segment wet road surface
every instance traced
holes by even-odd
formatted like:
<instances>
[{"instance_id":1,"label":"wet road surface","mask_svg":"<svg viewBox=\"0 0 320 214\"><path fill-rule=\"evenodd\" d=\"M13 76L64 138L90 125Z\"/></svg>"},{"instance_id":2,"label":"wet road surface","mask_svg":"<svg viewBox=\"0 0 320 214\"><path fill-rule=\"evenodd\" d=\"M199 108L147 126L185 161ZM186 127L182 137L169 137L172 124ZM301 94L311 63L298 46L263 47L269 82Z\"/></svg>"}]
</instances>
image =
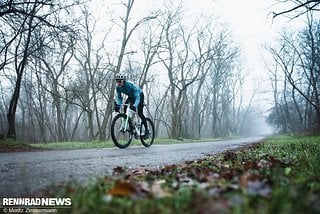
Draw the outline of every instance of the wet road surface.
<instances>
[{"instance_id":1,"label":"wet road surface","mask_svg":"<svg viewBox=\"0 0 320 214\"><path fill-rule=\"evenodd\" d=\"M57 185L62 183L74 181L83 183L94 180L96 178L103 177L107 175L111 175L114 168L120 166L126 168L136 168L141 166L153 169L166 165L173 164L179 164L189 160L193 160L225 151L230 149L234 149L261 141L264 137L252 137L247 138L219 141L195 143L160 145L155 144L148 148L141 146L130 146L125 149L112 148L98 149L70 150L60 150L35 152L3 153L0 154L0 197L12 197L25 196L49 185Z\"/></svg>"}]
</instances>

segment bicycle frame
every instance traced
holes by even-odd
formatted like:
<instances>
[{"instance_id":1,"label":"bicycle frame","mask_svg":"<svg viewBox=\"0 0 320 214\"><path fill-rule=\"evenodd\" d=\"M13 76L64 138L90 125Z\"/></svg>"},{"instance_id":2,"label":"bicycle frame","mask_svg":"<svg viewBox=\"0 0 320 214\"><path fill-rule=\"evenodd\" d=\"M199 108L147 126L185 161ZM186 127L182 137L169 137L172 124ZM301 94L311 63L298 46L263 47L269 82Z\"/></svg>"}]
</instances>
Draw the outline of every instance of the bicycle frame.
<instances>
[{"instance_id":1,"label":"bicycle frame","mask_svg":"<svg viewBox=\"0 0 320 214\"><path fill-rule=\"evenodd\" d=\"M128 130L127 129L129 125L129 118L131 119L133 123L132 125L134 126L135 132L132 133L135 134L136 139L139 135L140 137L140 129L137 125L137 122L135 121L135 117L137 113L133 111L129 108L129 104L122 104L123 108L125 106L127 107L125 112L123 111L125 113L126 117L127 118L122 118L122 123L120 129L120 131Z\"/></svg>"}]
</instances>

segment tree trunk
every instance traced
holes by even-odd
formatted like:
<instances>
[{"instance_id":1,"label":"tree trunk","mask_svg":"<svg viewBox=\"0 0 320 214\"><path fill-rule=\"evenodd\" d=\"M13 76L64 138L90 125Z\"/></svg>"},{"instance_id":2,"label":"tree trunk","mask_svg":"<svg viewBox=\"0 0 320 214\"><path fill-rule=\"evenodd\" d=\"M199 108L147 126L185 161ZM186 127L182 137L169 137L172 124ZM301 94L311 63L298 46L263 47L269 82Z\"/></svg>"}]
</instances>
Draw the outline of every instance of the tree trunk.
<instances>
[{"instance_id":1,"label":"tree trunk","mask_svg":"<svg viewBox=\"0 0 320 214\"><path fill-rule=\"evenodd\" d=\"M20 93L21 82L22 76L22 72L17 72L17 78L15 87L13 95L11 99L9 108L7 116L8 124L8 130L7 137L10 138L16 138L16 134L15 119L17 106Z\"/></svg>"},{"instance_id":2,"label":"tree trunk","mask_svg":"<svg viewBox=\"0 0 320 214\"><path fill-rule=\"evenodd\" d=\"M16 68L17 77L14 92L11 99L10 104L8 111L7 117L8 123L8 130L7 137L10 138L16 138L16 129L15 124L16 120L16 111L20 94L21 83L24 70L27 63L27 59L29 55L28 51L31 39L32 27L33 16L31 16L28 23L28 32L24 49L23 57L22 60ZM18 53L16 53L16 62L18 59ZM16 52L18 52L18 48L17 47ZM21 34L21 37L23 37L23 34Z\"/></svg>"}]
</instances>

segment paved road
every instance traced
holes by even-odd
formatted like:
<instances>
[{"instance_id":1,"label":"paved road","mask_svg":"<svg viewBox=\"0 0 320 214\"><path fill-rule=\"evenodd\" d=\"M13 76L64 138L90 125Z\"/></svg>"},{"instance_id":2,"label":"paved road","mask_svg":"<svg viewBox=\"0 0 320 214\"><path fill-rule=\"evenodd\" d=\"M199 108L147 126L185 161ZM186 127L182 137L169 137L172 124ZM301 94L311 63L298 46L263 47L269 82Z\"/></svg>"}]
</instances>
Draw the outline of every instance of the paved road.
<instances>
[{"instance_id":1,"label":"paved road","mask_svg":"<svg viewBox=\"0 0 320 214\"><path fill-rule=\"evenodd\" d=\"M164 145L154 145L148 148L141 146L138 147L130 146L126 149L110 148L102 149L68 150L14 153L0 153L0 197L11 197L26 196L39 189L50 185L73 181L80 182L88 182L98 177L102 177L106 175L111 175L114 168L120 166L127 168L133 168L141 166L151 168L155 168L166 165L183 163L188 160L194 160L205 156L215 154L230 149L236 148L261 141L263 137L246 138L223 141Z\"/></svg>"}]
</instances>

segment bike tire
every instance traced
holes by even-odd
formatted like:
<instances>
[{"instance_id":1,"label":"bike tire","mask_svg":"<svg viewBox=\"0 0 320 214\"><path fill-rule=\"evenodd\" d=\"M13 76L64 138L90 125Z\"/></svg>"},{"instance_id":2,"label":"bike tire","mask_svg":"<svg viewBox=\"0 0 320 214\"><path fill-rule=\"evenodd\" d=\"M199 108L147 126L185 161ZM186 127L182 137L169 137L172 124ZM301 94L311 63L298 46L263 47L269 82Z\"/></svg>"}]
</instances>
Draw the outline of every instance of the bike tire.
<instances>
[{"instance_id":1,"label":"bike tire","mask_svg":"<svg viewBox=\"0 0 320 214\"><path fill-rule=\"evenodd\" d=\"M149 134L148 138L144 138L146 137L142 134L145 133L145 128L142 122L141 123L140 134L140 138L141 142L145 147L149 147L153 144L155 136L155 130L154 125L151 119L150 118L146 118L146 122L149 130Z\"/></svg>"},{"instance_id":2,"label":"bike tire","mask_svg":"<svg viewBox=\"0 0 320 214\"><path fill-rule=\"evenodd\" d=\"M133 126L132 122L130 118L128 120L128 126L126 130L122 130L122 126L123 120L125 120L127 116L125 114L121 113L119 114L117 114L113 119L111 123L111 137L114 144L116 146L119 148L123 149L129 146L133 138L133 132L132 134Z\"/></svg>"}]
</instances>

